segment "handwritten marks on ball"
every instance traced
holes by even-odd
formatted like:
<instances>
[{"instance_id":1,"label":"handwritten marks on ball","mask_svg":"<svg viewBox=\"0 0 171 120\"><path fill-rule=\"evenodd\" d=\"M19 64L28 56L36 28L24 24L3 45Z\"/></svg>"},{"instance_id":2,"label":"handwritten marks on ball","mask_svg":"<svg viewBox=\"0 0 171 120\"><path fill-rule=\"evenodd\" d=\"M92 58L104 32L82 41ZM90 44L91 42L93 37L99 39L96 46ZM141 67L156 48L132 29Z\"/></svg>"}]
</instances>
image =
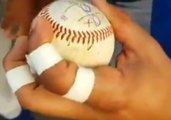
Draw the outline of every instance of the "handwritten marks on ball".
<instances>
[{"instance_id":1,"label":"handwritten marks on ball","mask_svg":"<svg viewBox=\"0 0 171 120\"><path fill-rule=\"evenodd\" d=\"M54 34L54 39L52 40L52 44L56 47L57 51L61 54L62 57L68 60L74 61L80 65L87 66L91 66L108 64L112 56L114 49L114 34L111 25L103 13L91 4L81 0L58 0L47 6L40 12L38 16L47 20L50 24Z\"/></svg>"}]
</instances>

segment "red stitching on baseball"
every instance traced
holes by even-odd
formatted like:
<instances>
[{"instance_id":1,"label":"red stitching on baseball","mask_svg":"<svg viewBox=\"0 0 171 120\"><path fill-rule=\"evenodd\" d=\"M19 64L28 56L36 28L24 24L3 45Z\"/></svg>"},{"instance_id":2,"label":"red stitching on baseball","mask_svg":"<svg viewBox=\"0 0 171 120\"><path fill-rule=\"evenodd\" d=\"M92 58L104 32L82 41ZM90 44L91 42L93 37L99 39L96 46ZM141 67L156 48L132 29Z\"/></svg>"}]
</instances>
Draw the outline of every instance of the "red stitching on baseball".
<instances>
[{"instance_id":1,"label":"red stitching on baseball","mask_svg":"<svg viewBox=\"0 0 171 120\"><path fill-rule=\"evenodd\" d=\"M45 14L48 13L48 7L44 7L43 9L39 14L40 16Z\"/></svg>"},{"instance_id":2,"label":"red stitching on baseball","mask_svg":"<svg viewBox=\"0 0 171 120\"><path fill-rule=\"evenodd\" d=\"M96 42L102 41L104 40L113 34L113 31L112 26L107 26L107 27L100 30L88 31L77 31L69 29L68 29L65 27L64 27L55 21L53 19L49 14L49 7L45 7L38 15L46 19L50 22L51 26L56 37L57 38L61 39L62 41L65 37L67 42L68 41L72 40L70 41L72 42L77 41L77 43L79 43L86 44L84 43L90 44L89 50L90 48L91 50L91 48L95 41L96 39Z\"/></svg>"},{"instance_id":3,"label":"red stitching on baseball","mask_svg":"<svg viewBox=\"0 0 171 120\"><path fill-rule=\"evenodd\" d=\"M86 33L82 31L83 37L83 42L81 43L85 44L86 40Z\"/></svg>"},{"instance_id":4,"label":"red stitching on baseball","mask_svg":"<svg viewBox=\"0 0 171 120\"><path fill-rule=\"evenodd\" d=\"M62 32L63 26L59 26L58 32L56 33L56 37L57 39Z\"/></svg>"},{"instance_id":5,"label":"red stitching on baseball","mask_svg":"<svg viewBox=\"0 0 171 120\"><path fill-rule=\"evenodd\" d=\"M69 28L68 33L68 35L66 39L69 40L71 36L71 30Z\"/></svg>"},{"instance_id":6,"label":"red stitching on baseball","mask_svg":"<svg viewBox=\"0 0 171 120\"><path fill-rule=\"evenodd\" d=\"M73 35L74 34L72 38L72 41L73 43L77 35L75 31L73 31Z\"/></svg>"},{"instance_id":7,"label":"red stitching on baseball","mask_svg":"<svg viewBox=\"0 0 171 120\"><path fill-rule=\"evenodd\" d=\"M102 31L102 35L103 39L101 40L105 40L105 28L103 28Z\"/></svg>"},{"instance_id":8,"label":"red stitching on baseball","mask_svg":"<svg viewBox=\"0 0 171 120\"><path fill-rule=\"evenodd\" d=\"M61 36L61 39L62 41L65 35L67 30L66 29L65 27L63 33ZM68 41L68 39L65 40Z\"/></svg>"},{"instance_id":9,"label":"red stitching on baseball","mask_svg":"<svg viewBox=\"0 0 171 120\"><path fill-rule=\"evenodd\" d=\"M77 43L79 43L82 36L79 30L78 33L78 38Z\"/></svg>"},{"instance_id":10,"label":"red stitching on baseball","mask_svg":"<svg viewBox=\"0 0 171 120\"><path fill-rule=\"evenodd\" d=\"M53 20L49 20L50 24L53 25L54 21Z\"/></svg>"},{"instance_id":11,"label":"red stitching on baseball","mask_svg":"<svg viewBox=\"0 0 171 120\"><path fill-rule=\"evenodd\" d=\"M102 39L102 35L100 34L102 34L100 30L97 30L97 31L99 34L99 41L103 40Z\"/></svg>"},{"instance_id":12,"label":"red stitching on baseball","mask_svg":"<svg viewBox=\"0 0 171 120\"><path fill-rule=\"evenodd\" d=\"M107 28L104 29L105 33L105 40L107 37Z\"/></svg>"},{"instance_id":13,"label":"red stitching on baseball","mask_svg":"<svg viewBox=\"0 0 171 120\"><path fill-rule=\"evenodd\" d=\"M51 24L51 21L53 21L49 15L47 18L47 19Z\"/></svg>"},{"instance_id":14,"label":"red stitching on baseball","mask_svg":"<svg viewBox=\"0 0 171 120\"><path fill-rule=\"evenodd\" d=\"M54 21L52 24L52 28L55 29L56 25L56 23Z\"/></svg>"},{"instance_id":15,"label":"red stitching on baseball","mask_svg":"<svg viewBox=\"0 0 171 120\"><path fill-rule=\"evenodd\" d=\"M55 27L57 28L54 28L53 32L56 33L57 32L59 28L59 24L58 23Z\"/></svg>"},{"instance_id":16,"label":"red stitching on baseball","mask_svg":"<svg viewBox=\"0 0 171 120\"><path fill-rule=\"evenodd\" d=\"M98 36L99 36L97 31L93 31L95 32L95 36L97 37L95 37L98 43Z\"/></svg>"},{"instance_id":17,"label":"red stitching on baseball","mask_svg":"<svg viewBox=\"0 0 171 120\"><path fill-rule=\"evenodd\" d=\"M88 36L88 40L87 38L88 42L87 41L88 45L90 41L90 34L87 30L86 32Z\"/></svg>"},{"instance_id":18,"label":"red stitching on baseball","mask_svg":"<svg viewBox=\"0 0 171 120\"><path fill-rule=\"evenodd\" d=\"M45 19L50 20L51 19L49 15L47 14L48 13L44 14Z\"/></svg>"},{"instance_id":19,"label":"red stitching on baseball","mask_svg":"<svg viewBox=\"0 0 171 120\"><path fill-rule=\"evenodd\" d=\"M94 44L94 34L95 33L91 32L92 41L91 44Z\"/></svg>"}]
</instances>

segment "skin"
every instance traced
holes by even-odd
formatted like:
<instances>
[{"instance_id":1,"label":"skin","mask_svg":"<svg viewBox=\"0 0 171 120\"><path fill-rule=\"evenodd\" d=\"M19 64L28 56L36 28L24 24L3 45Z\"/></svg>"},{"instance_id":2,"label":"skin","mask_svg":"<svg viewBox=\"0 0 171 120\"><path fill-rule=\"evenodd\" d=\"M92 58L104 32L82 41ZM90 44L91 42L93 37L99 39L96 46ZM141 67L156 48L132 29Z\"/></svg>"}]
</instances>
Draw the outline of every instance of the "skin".
<instances>
[{"instance_id":1,"label":"skin","mask_svg":"<svg viewBox=\"0 0 171 120\"><path fill-rule=\"evenodd\" d=\"M3 29L5 33L7 38L10 39L14 39L19 36L22 35L28 35L30 28L31 23L33 19L43 7L53 1L54 0L8 0L7 2L5 11L3 20L1 24L1 28Z\"/></svg>"},{"instance_id":2,"label":"skin","mask_svg":"<svg viewBox=\"0 0 171 120\"><path fill-rule=\"evenodd\" d=\"M157 42L141 28L130 19L124 12L105 2L105 0L92 0L93 4L97 6L109 19L114 29L117 40L121 43L123 48L121 53L117 56L117 65L115 69L108 66L100 66L94 69L96 80L95 87L90 97L92 101L83 104L68 100L48 90L44 84L35 83L24 86L17 91L16 94L22 106L32 111L52 116L58 116L70 118L90 120L90 119L97 120L170 120L171 118L171 98L170 94L171 88L171 62ZM33 42L27 40L21 36L13 48L7 55L4 60L4 67L6 71L26 63L25 62L25 53L34 49L47 40L41 40L31 47ZM43 73L51 79L56 82L63 81L67 78L72 78L77 68L75 64L67 61L63 61L56 65L49 72ZM53 75L54 71L60 72L64 75L62 76ZM105 99L99 99L97 98L104 98Z\"/></svg>"}]
</instances>

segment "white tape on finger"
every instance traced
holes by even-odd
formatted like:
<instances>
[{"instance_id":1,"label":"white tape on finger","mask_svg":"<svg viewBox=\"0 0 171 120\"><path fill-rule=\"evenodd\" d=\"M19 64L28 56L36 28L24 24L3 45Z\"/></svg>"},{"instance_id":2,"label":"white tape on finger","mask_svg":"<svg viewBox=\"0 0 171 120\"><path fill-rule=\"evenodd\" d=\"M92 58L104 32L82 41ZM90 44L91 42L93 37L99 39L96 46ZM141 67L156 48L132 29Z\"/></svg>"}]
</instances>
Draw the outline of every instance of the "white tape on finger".
<instances>
[{"instance_id":1,"label":"white tape on finger","mask_svg":"<svg viewBox=\"0 0 171 120\"><path fill-rule=\"evenodd\" d=\"M34 82L35 80L29 69L28 65L24 65L17 67L8 71L6 74L7 79L8 83L9 84L11 88L14 93L19 89L25 85L29 84Z\"/></svg>"},{"instance_id":2,"label":"white tape on finger","mask_svg":"<svg viewBox=\"0 0 171 120\"><path fill-rule=\"evenodd\" d=\"M59 55L55 49L52 44L48 43L44 44L39 47L31 53L28 55L27 56L27 61L33 71L36 71L37 74L40 75L45 71L51 67L58 63L62 60L61 56Z\"/></svg>"},{"instance_id":3,"label":"white tape on finger","mask_svg":"<svg viewBox=\"0 0 171 120\"><path fill-rule=\"evenodd\" d=\"M78 68L74 84L73 85L66 95L64 95L65 98L73 100L79 102L83 103L84 101L85 103L86 99L87 101L94 87L95 80L95 76L93 70L88 68L79 67L79 70Z\"/></svg>"}]
</instances>

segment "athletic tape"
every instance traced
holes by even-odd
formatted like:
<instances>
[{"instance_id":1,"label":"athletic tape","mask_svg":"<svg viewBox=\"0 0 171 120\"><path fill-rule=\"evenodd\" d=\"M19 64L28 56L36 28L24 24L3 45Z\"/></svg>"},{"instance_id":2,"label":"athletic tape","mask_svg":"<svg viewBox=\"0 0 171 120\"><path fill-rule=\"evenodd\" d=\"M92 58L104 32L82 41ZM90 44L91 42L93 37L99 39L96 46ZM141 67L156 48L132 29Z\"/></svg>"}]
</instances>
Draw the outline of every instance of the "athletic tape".
<instances>
[{"instance_id":1,"label":"athletic tape","mask_svg":"<svg viewBox=\"0 0 171 120\"><path fill-rule=\"evenodd\" d=\"M87 101L94 87L95 80L95 76L93 70L88 68L80 67L79 68L77 71L77 72L74 84L72 86L68 92L68 93L64 95L64 97L75 101L83 103L84 101L85 103L86 99Z\"/></svg>"},{"instance_id":2,"label":"athletic tape","mask_svg":"<svg viewBox=\"0 0 171 120\"><path fill-rule=\"evenodd\" d=\"M62 60L61 56L59 55L55 49L52 44L48 43L46 43L42 45L28 55L27 55L26 59L27 57L27 62L33 71L36 71L37 74L40 75L45 71L51 67L58 63Z\"/></svg>"},{"instance_id":3,"label":"athletic tape","mask_svg":"<svg viewBox=\"0 0 171 120\"><path fill-rule=\"evenodd\" d=\"M25 85L29 84L34 82L35 80L32 74L29 69L28 65L23 65L18 67L17 67L8 71L6 74L7 79L8 83L9 84L11 88L14 93L19 89Z\"/></svg>"}]
</instances>

